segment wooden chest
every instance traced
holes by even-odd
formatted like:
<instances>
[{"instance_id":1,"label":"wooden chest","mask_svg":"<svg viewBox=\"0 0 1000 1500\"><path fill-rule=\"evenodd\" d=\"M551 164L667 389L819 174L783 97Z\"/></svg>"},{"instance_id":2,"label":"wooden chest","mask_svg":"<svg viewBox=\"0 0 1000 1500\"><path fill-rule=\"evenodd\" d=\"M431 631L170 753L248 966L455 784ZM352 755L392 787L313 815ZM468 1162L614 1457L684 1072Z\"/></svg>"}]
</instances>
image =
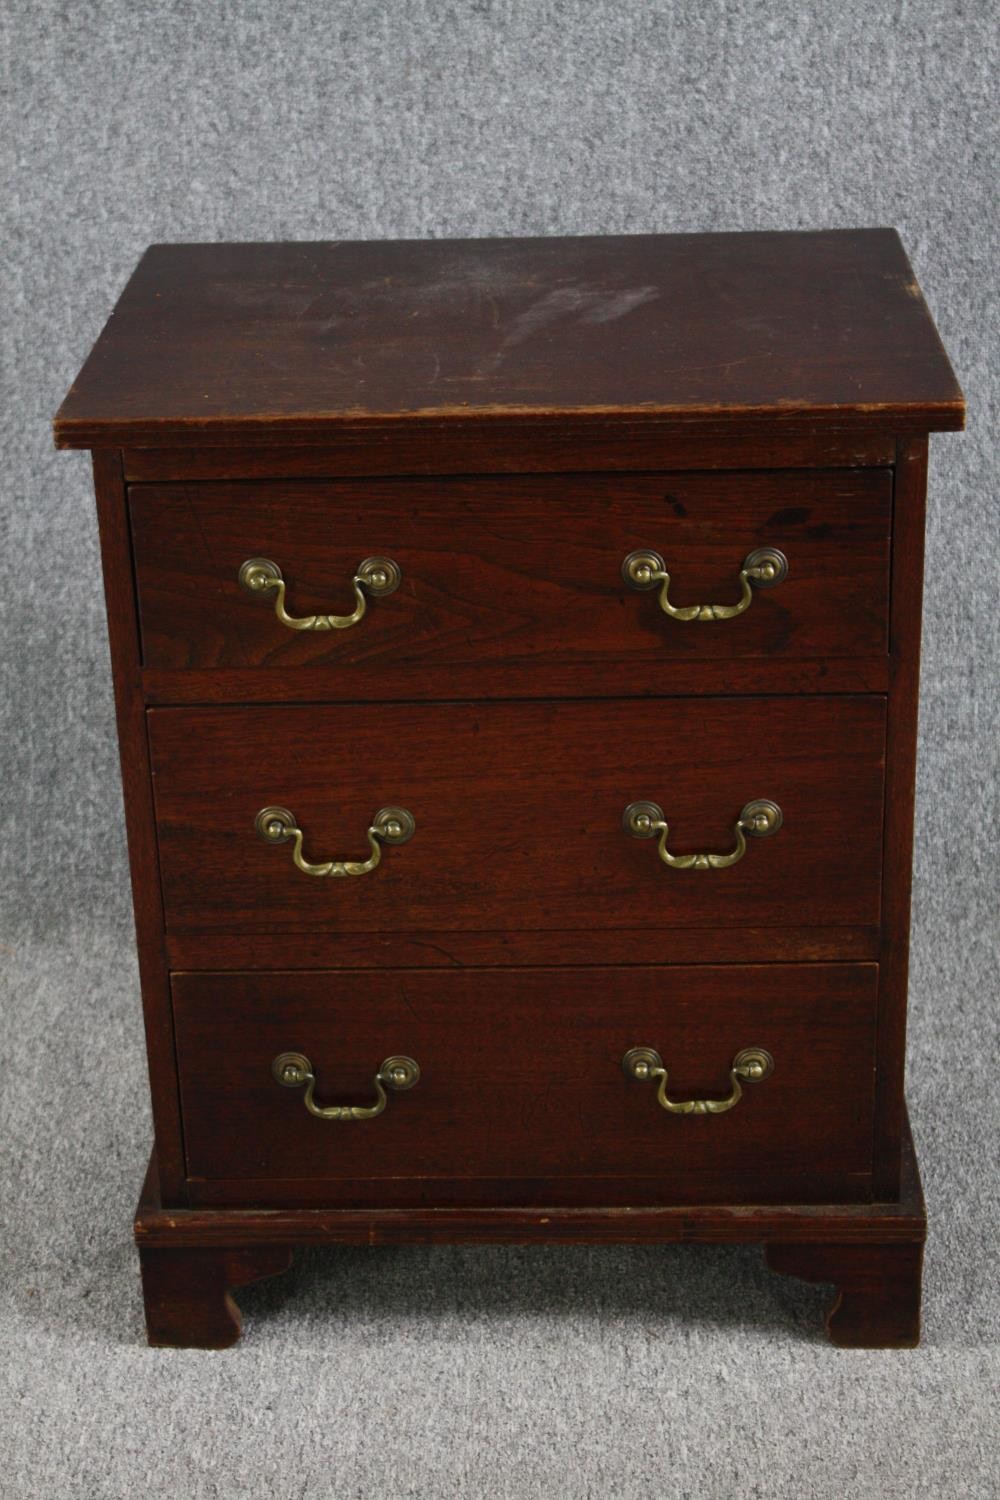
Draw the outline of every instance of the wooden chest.
<instances>
[{"instance_id":1,"label":"wooden chest","mask_svg":"<svg viewBox=\"0 0 1000 1500\"><path fill-rule=\"evenodd\" d=\"M285 1268L295 1245L399 1242L760 1241L774 1269L838 1287L828 1331L837 1343L870 1347L916 1342L925 1219L902 1095L927 432L962 427L964 404L896 234L889 230L462 242L155 246L146 253L55 421L56 443L94 451L156 1141L136 1224L151 1342L219 1348L239 1336L231 1288Z\"/></svg>"}]
</instances>

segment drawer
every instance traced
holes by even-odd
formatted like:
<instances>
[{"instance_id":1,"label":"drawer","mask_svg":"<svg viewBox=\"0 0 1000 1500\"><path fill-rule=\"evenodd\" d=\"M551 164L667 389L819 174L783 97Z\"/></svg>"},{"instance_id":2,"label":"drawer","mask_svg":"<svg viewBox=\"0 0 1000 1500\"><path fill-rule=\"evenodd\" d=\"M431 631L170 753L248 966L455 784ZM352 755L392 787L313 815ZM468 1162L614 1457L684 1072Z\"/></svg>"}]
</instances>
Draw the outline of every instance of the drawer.
<instances>
[{"instance_id":1,"label":"drawer","mask_svg":"<svg viewBox=\"0 0 1000 1500\"><path fill-rule=\"evenodd\" d=\"M360 706L303 705L151 710L148 715L166 924L170 931L363 932L864 926L879 921L885 704L881 697L832 697ZM261 837L257 823L265 807L285 810L266 822L279 835L286 824L301 830L300 858L313 865L381 856L377 867L350 879L304 874L294 863L295 843ZM666 839L631 837L622 825L626 807L643 800L659 804L670 829ZM784 822L768 837L741 836L735 828L745 806L760 798L779 805ZM402 807L415 821L413 837L399 846L366 835L378 810ZM660 859L660 843L671 857L737 854L742 839L746 852L724 868L674 868Z\"/></svg>"},{"instance_id":2,"label":"drawer","mask_svg":"<svg viewBox=\"0 0 1000 1500\"><path fill-rule=\"evenodd\" d=\"M357 683L357 695L448 696L431 671L522 667L530 694L530 668L587 667L590 681L619 692L621 671L641 676L672 660L883 655L886 651L892 478L888 468L826 471L606 474L140 485L130 488L130 502L144 664L155 669L288 668L323 665ZM740 573L748 556L762 548L778 549L788 561L787 577L774 587L747 587L749 604L739 616L709 621L676 619L660 609L658 588L644 592L626 585L621 566L631 552L653 549L671 574L668 602L679 609L706 603L732 606L744 599ZM294 619L354 612L353 579L362 561L385 557L400 568L400 585L388 596L363 594L365 616L348 629L295 629L279 621L274 590L255 593L240 585L241 565L255 557L275 564L285 585L283 608Z\"/></svg>"},{"instance_id":3,"label":"drawer","mask_svg":"<svg viewBox=\"0 0 1000 1500\"><path fill-rule=\"evenodd\" d=\"M869 1195L874 1085L876 965L827 964L809 965L440 971L175 974L173 1000L187 1164L196 1201L407 1205L848 1201ZM658 1103L659 1080L627 1077L622 1060L635 1047L655 1050L668 1074L666 1096L672 1103L733 1098L730 1068L741 1052L763 1049L774 1061L769 1077L741 1082L742 1098L721 1113L671 1113ZM302 1074L311 1065L316 1108L367 1109L380 1104L375 1077L390 1057L415 1060L420 1079L404 1092L385 1087L383 1112L362 1119L320 1119L307 1112ZM272 1066L285 1053L299 1056L284 1086L275 1081Z\"/></svg>"}]
</instances>

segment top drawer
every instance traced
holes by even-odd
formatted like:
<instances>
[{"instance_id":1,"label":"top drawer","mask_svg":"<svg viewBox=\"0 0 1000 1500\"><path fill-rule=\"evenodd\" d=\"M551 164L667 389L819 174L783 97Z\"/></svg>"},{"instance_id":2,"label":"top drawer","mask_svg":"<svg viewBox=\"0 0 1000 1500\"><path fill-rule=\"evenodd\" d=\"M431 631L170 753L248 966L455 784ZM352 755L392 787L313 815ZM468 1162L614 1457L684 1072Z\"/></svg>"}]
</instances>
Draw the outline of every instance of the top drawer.
<instances>
[{"instance_id":1,"label":"top drawer","mask_svg":"<svg viewBox=\"0 0 1000 1500\"><path fill-rule=\"evenodd\" d=\"M383 677L405 689L408 666L416 683L433 670L516 669L529 696L533 671L586 666L590 685L622 692L622 672L651 674L673 662L743 658L874 657L886 652L892 479L887 469L751 472L548 475L137 485L130 496L144 665L169 669L329 668L338 686L353 678L360 696ZM661 608L662 582L642 590L623 577L624 560L636 551L659 553L671 581L665 596L674 615ZM398 588L382 595L353 583L363 560L388 559L400 570ZM777 550L787 561L787 576L773 584L740 570L759 549ZM285 586L283 599L274 583L255 593L241 584L241 567L254 558L274 564ZM310 617L347 616L364 614L347 627L301 626ZM716 618L690 618L702 605L723 606Z\"/></svg>"}]
</instances>

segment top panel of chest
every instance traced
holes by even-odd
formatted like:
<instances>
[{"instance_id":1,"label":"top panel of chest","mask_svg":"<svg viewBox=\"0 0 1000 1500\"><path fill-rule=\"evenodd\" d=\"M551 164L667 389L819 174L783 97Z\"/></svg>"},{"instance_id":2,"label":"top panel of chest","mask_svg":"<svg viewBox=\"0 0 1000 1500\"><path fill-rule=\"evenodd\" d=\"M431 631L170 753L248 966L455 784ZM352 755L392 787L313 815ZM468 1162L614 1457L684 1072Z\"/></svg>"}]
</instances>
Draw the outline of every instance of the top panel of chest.
<instances>
[{"instance_id":1,"label":"top panel of chest","mask_svg":"<svg viewBox=\"0 0 1000 1500\"><path fill-rule=\"evenodd\" d=\"M206 447L334 442L365 427L404 430L436 425L444 442L471 424L556 425L569 432L610 423L675 424L690 432L795 425L922 431L962 427L964 401L897 234L876 230L486 240L157 245L147 250L54 421L59 447Z\"/></svg>"}]
</instances>

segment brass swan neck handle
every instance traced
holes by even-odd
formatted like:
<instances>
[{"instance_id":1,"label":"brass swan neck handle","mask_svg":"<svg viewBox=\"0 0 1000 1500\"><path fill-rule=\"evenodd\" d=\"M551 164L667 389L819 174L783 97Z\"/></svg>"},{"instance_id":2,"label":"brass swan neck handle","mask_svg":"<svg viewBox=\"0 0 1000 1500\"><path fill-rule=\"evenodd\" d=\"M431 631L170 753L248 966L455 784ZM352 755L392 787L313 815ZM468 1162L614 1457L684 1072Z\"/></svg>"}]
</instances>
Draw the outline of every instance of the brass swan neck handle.
<instances>
[{"instance_id":1,"label":"brass swan neck handle","mask_svg":"<svg viewBox=\"0 0 1000 1500\"><path fill-rule=\"evenodd\" d=\"M729 1070L730 1094L722 1099L671 1100L667 1095L668 1073L658 1052L651 1048L633 1047L625 1055L621 1063L626 1076L638 1082L658 1081L657 1102L668 1113L683 1115L713 1115L728 1112L739 1102L743 1094L742 1084L765 1080L774 1071L774 1060L770 1053L759 1047L744 1048L735 1055Z\"/></svg>"},{"instance_id":2,"label":"brass swan neck handle","mask_svg":"<svg viewBox=\"0 0 1000 1500\"><path fill-rule=\"evenodd\" d=\"M629 586L638 591L648 591L660 584L659 605L664 613L676 620L706 622L732 618L746 612L752 601L754 588L769 588L781 583L788 575L788 560L779 549L763 546L748 553L737 576L741 592L737 604L699 604L681 607L673 605L668 598L671 578L662 555L650 549L639 549L628 554L622 562L622 576Z\"/></svg>"},{"instance_id":3,"label":"brass swan neck handle","mask_svg":"<svg viewBox=\"0 0 1000 1500\"><path fill-rule=\"evenodd\" d=\"M688 855L674 855L666 848L669 826L659 805L649 801L637 801L629 804L623 813L622 824L626 833L637 839L649 839L659 835L658 854L663 863L674 869L719 869L734 865L744 857L747 849L747 837L762 838L775 834L782 827L783 815L780 807L768 799L757 799L745 805L734 825L735 847L727 853L700 853Z\"/></svg>"},{"instance_id":4,"label":"brass swan neck handle","mask_svg":"<svg viewBox=\"0 0 1000 1500\"><path fill-rule=\"evenodd\" d=\"M415 820L408 810L398 807L384 807L375 814L367 831L369 858L360 861L338 860L311 862L304 858L302 851L304 835L294 816L288 809L278 806L266 806L257 813L255 823L256 832L267 843L276 844L293 841L292 861L299 870L310 876L339 878L364 875L375 869L381 862L383 844L403 844L411 838L415 830Z\"/></svg>"},{"instance_id":5,"label":"brass swan neck handle","mask_svg":"<svg viewBox=\"0 0 1000 1500\"><path fill-rule=\"evenodd\" d=\"M281 1087L296 1088L305 1085L304 1104L309 1113L321 1120L343 1122L369 1120L383 1113L387 1105L387 1090L402 1092L414 1087L420 1079L420 1067L412 1058L405 1056L393 1056L384 1060L373 1079L376 1096L375 1103L369 1106L319 1105L315 1102L316 1077L310 1060L303 1053L287 1052L274 1057L271 1067L272 1077Z\"/></svg>"},{"instance_id":6,"label":"brass swan neck handle","mask_svg":"<svg viewBox=\"0 0 1000 1500\"><path fill-rule=\"evenodd\" d=\"M248 593L260 597L274 594L274 611L281 624L295 631L319 631L342 630L356 625L366 614L368 597L385 597L399 588L402 576L399 566L391 558L371 557L360 563L351 581L355 597L355 608L350 615L319 614L304 616L292 616L285 609L286 585L279 566L270 559L256 557L245 560L238 571L238 583Z\"/></svg>"}]
</instances>

